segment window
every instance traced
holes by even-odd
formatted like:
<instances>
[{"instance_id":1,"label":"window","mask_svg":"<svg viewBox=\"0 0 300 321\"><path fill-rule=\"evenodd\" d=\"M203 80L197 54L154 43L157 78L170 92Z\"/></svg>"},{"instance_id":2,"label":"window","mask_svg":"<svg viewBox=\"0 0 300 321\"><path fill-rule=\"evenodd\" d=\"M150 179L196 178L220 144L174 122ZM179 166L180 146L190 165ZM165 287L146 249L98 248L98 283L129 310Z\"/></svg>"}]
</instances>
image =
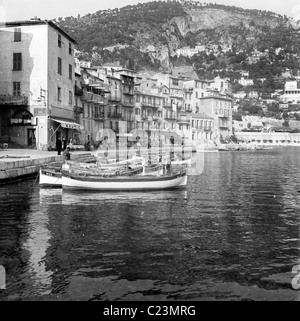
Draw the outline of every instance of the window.
<instances>
[{"instance_id":1,"label":"window","mask_svg":"<svg viewBox=\"0 0 300 321\"><path fill-rule=\"evenodd\" d=\"M69 105L72 105L72 91L69 91Z\"/></svg>"},{"instance_id":2,"label":"window","mask_svg":"<svg viewBox=\"0 0 300 321\"><path fill-rule=\"evenodd\" d=\"M196 98L198 98L198 92L196 92Z\"/></svg>"},{"instance_id":3,"label":"window","mask_svg":"<svg viewBox=\"0 0 300 321\"><path fill-rule=\"evenodd\" d=\"M58 74L62 75L62 59L58 57Z\"/></svg>"},{"instance_id":4,"label":"window","mask_svg":"<svg viewBox=\"0 0 300 321\"><path fill-rule=\"evenodd\" d=\"M13 96L20 96L21 94L21 83L19 82L13 82Z\"/></svg>"},{"instance_id":5,"label":"window","mask_svg":"<svg viewBox=\"0 0 300 321\"><path fill-rule=\"evenodd\" d=\"M72 69L72 65L69 64L69 79L72 80L72 72L73 74Z\"/></svg>"},{"instance_id":6,"label":"window","mask_svg":"<svg viewBox=\"0 0 300 321\"><path fill-rule=\"evenodd\" d=\"M20 42L21 40L21 28L15 28L14 31L14 42Z\"/></svg>"},{"instance_id":7,"label":"window","mask_svg":"<svg viewBox=\"0 0 300 321\"><path fill-rule=\"evenodd\" d=\"M172 79L172 85L177 86L178 86L179 83L177 79Z\"/></svg>"},{"instance_id":8,"label":"window","mask_svg":"<svg viewBox=\"0 0 300 321\"><path fill-rule=\"evenodd\" d=\"M61 87L58 87L57 96L58 101L61 101Z\"/></svg>"},{"instance_id":9,"label":"window","mask_svg":"<svg viewBox=\"0 0 300 321\"><path fill-rule=\"evenodd\" d=\"M61 36L59 33L58 36L58 47L61 47L62 42L61 38Z\"/></svg>"},{"instance_id":10,"label":"window","mask_svg":"<svg viewBox=\"0 0 300 321\"><path fill-rule=\"evenodd\" d=\"M22 53L13 53L13 70L22 70Z\"/></svg>"},{"instance_id":11,"label":"window","mask_svg":"<svg viewBox=\"0 0 300 321\"><path fill-rule=\"evenodd\" d=\"M72 46L70 42L69 45L69 54L72 55Z\"/></svg>"}]
</instances>

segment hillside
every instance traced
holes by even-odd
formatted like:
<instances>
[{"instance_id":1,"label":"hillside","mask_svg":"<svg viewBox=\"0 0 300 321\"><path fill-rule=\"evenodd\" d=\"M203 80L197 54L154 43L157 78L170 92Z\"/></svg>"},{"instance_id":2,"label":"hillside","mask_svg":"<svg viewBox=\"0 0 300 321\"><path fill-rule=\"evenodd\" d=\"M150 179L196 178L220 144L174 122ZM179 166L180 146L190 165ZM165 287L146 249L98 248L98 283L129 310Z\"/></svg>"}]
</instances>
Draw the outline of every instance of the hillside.
<instances>
[{"instance_id":1,"label":"hillside","mask_svg":"<svg viewBox=\"0 0 300 321\"><path fill-rule=\"evenodd\" d=\"M81 58L91 59L96 64L119 61L123 65L136 71L149 70L171 72L176 68L177 72L180 65L194 69L198 76L211 77L216 71L224 76L234 77L234 70L240 68L248 69L256 77L264 76L273 77L279 76L288 67L295 75L300 69L299 57L300 47L299 23L289 18L268 11L248 10L236 7L213 4L203 4L191 1L170 1L166 2L156 1L147 3L110 10L105 10L83 16L60 18L55 22L77 40L79 49L82 53ZM257 61L249 63L248 59L252 57L254 52L266 53ZM184 49L193 50L194 56L190 52L184 56Z\"/></svg>"}]
</instances>

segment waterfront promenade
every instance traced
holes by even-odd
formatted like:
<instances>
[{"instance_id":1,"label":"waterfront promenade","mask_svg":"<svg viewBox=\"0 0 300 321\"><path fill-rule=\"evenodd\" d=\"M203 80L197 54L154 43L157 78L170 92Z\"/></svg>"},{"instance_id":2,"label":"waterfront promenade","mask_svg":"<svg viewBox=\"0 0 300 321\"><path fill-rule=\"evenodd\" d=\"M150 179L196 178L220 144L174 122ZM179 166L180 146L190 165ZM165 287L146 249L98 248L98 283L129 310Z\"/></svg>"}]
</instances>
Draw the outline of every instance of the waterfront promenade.
<instances>
[{"instance_id":1,"label":"waterfront promenade","mask_svg":"<svg viewBox=\"0 0 300 321\"><path fill-rule=\"evenodd\" d=\"M32 176L38 172L41 165L58 162L58 163L63 161L63 155L57 155L57 151L44 151L32 149L9 149L7 150L0 150L0 184ZM71 154L71 159L75 159L90 153L85 151L72 151Z\"/></svg>"}]
</instances>

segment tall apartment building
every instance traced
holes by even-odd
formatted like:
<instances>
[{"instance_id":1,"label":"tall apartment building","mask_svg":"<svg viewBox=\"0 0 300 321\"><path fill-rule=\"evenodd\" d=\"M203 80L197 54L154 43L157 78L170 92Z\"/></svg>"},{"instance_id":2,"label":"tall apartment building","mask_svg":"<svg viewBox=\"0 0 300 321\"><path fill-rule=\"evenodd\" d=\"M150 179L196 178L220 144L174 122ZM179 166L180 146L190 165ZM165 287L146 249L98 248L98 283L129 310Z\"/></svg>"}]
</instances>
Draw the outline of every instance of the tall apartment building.
<instances>
[{"instance_id":1,"label":"tall apartment building","mask_svg":"<svg viewBox=\"0 0 300 321\"><path fill-rule=\"evenodd\" d=\"M8 137L13 141L22 145L43 148L55 147L56 138L72 138L74 132L83 128L75 122L73 109L74 103L74 52L75 40L51 21L36 19L28 21L7 22L0 25L0 75L0 136Z\"/></svg>"},{"instance_id":2,"label":"tall apartment building","mask_svg":"<svg viewBox=\"0 0 300 321\"><path fill-rule=\"evenodd\" d=\"M214 120L214 129L213 140L217 143L219 143L226 139L227 137L232 135L232 98L215 90L207 91L207 92L205 97L200 98L200 111L213 118Z\"/></svg>"},{"instance_id":3,"label":"tall apartment building","mask_svg":"<svg viewBox=\"0 0 300 321\"><path fill-rule=\"evenodd\" d=\"M143 133L149 135L149 131L151 131L151 138L154 142L161 134L164 130L163 123L164 120L163 115L163 99L164 101L163 88L160 86L158 86L157 79L149 77L138 77L138 78L135 84L135 100L136 128L137 132Z\"/></svg>"},{"instance_id":4,"label":"tall apartment building","mask_svg":"<svg viewBox=\"0 0 300 321\"><path fill-rule=\"evenodd\" d=\"M183 81L184 101L184 105L185 109L190 110L194 113L199 113L199 98L201 98L205 96L207 87L210 85L210 82L206 80L194 79L187 79Z\"/></svg>"}]
</instances>

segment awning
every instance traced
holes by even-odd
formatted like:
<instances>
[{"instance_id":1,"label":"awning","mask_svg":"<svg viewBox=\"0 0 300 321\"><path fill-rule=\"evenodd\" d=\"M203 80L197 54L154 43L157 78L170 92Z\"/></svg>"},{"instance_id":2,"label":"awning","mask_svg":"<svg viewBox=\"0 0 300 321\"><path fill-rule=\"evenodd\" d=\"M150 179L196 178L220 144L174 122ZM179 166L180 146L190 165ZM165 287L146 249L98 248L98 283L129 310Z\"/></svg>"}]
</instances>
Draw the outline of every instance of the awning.
<instances>
[{"instance_id":1,"label":"awning","mask_svg":"<svg viewBox=\"0 0 300 321\"><path fill-rule=\"evenodd\" d=\"M83 130L84 128L83 126L77 123L64 120L53 118L51 117L50 119L56 122L60 123L62 128L73 129L79 130Z\"/></svg>"}]
</instances>

